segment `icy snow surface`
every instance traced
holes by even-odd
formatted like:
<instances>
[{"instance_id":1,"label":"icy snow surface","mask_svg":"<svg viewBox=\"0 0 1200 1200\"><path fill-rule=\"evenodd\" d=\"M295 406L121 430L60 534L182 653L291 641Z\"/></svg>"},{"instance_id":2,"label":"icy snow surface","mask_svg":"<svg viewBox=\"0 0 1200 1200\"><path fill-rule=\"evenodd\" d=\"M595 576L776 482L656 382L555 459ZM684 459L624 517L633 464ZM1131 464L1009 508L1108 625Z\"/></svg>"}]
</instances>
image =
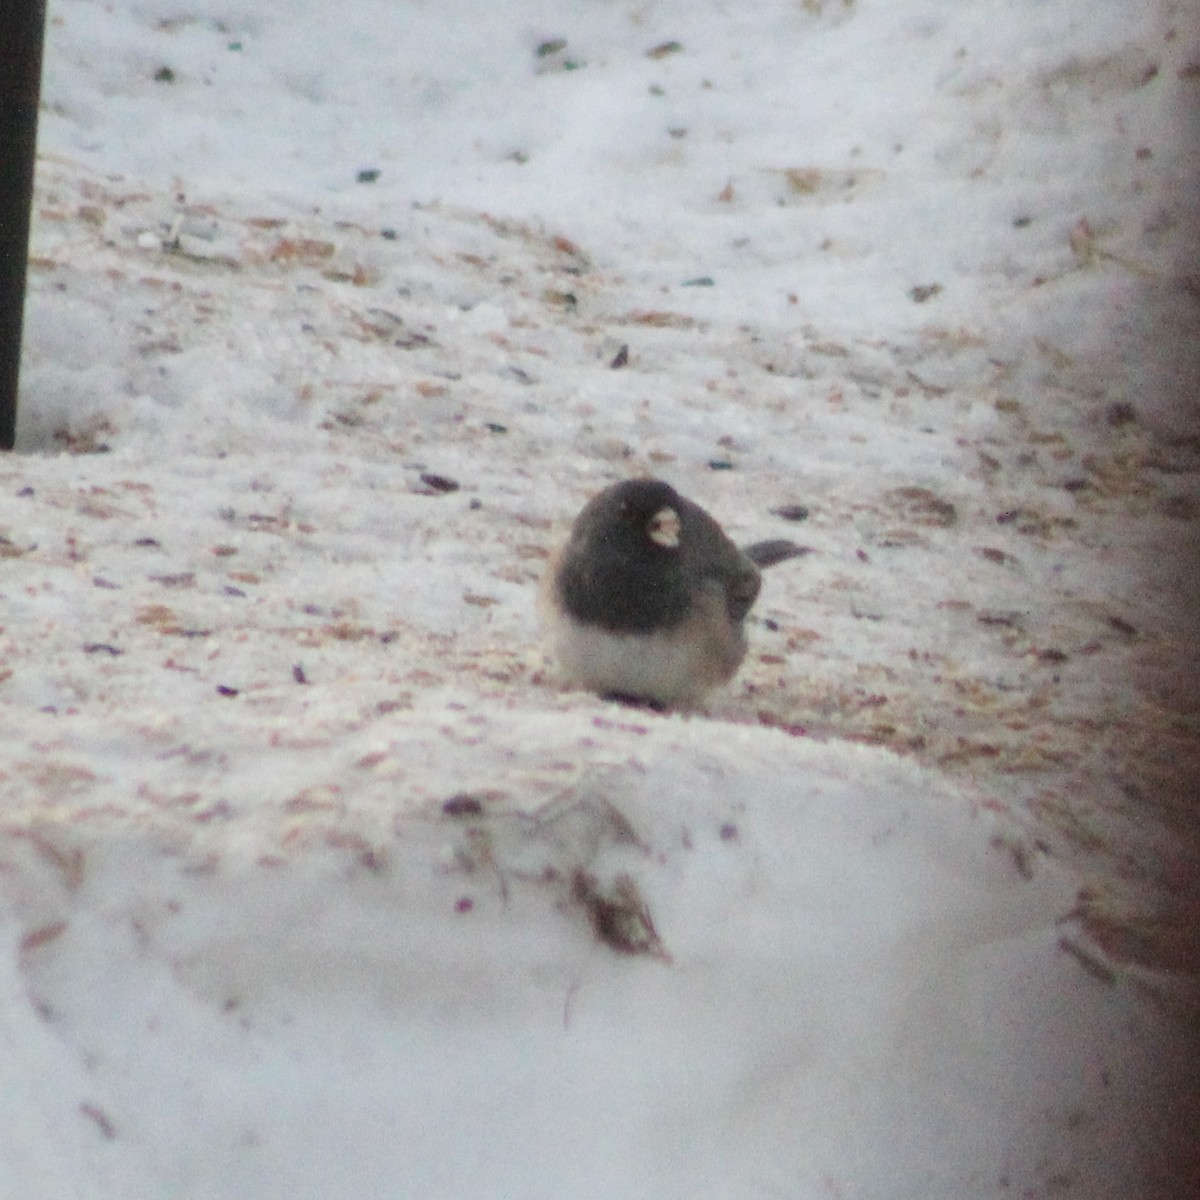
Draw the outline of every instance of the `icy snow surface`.
<instances>
[{"instance_id":1,"label":"icy snow surface","mask_svg":"<svg viewBox=\"0 0 1200 1200\"><path fill-rule=\"evenodd\" d=\"M1196 111L1200 96L1200 23L1187 3L1054 0L763 0L757 4L196 0L51 0L18 452L0 461L0 1198L242 1197L800 1198L1179 1197L1200 1186L1195 1150L1198 717L1192 567L1200 525ZM543 563L587 495L638 472L665 476L744 541L791 536L811 551L768 572L742 674L701 715L655 715L561 690L539 651L534 598Z\"/></svg>"}]
</instances>

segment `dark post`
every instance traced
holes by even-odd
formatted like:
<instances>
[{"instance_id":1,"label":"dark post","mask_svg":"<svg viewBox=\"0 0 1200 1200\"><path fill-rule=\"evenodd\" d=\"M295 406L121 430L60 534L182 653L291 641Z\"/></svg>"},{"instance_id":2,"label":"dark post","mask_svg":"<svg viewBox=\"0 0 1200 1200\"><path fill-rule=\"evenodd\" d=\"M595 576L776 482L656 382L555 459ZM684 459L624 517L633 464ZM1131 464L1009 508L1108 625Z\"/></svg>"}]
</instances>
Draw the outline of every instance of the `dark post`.
<instances>
[{"instance_id":1,"label":"dark post","mask_svg":"<svg viewBox=\"0 0 1200 1200\"><path fill-rule=\"evenodd\" d=\"M42 56L46 6L45 0L0 0L0 450L11 450L15 440L19 373Z\"/></svg>"}]
</instances>

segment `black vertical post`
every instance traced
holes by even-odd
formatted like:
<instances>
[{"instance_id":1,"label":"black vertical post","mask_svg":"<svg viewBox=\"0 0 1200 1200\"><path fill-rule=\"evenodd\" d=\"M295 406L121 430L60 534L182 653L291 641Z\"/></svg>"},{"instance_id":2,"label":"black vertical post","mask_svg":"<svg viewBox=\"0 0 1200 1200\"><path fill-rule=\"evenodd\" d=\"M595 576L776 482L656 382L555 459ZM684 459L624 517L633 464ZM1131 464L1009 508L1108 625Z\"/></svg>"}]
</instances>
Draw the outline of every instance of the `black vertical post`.
<instances>
[{"instance_id":1,"label":"black vertical post","mask_svg":"<svg viewBox=\"0 0 1200 1200\"><path fill-rule=\"evenodd\" d=\"M37 124L46 5L45 0L0 0L0 450L11 450L15 440L18 389Z\"/></svg>"}]
</instances>

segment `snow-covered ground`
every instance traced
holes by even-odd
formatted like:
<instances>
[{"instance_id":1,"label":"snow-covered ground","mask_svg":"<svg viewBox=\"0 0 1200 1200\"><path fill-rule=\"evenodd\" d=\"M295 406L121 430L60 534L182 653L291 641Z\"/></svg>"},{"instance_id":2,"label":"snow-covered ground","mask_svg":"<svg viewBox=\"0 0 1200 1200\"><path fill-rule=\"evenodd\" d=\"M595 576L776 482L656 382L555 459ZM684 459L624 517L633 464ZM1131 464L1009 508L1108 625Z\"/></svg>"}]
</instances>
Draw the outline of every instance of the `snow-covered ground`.
<instances>
[{"instance_id":1,"label":"snow-covered ground","mask_svg":"<svg viewBox=\"0 0 1200 1200\"><path fill-rule=\"evenodd\" d=\"M0 1198L297 1197L1179 1197L1198 1188L1200 830L1192 811L1200 768L1193 569L1200 551L1198 159L1200 21L1187 3L1050 0L766 0L757 4L196 0L51 0L18 452L0 461ZM812 550L768 573L742 675L700 715L643 714L559 689L539 650L534 595L545 559L588 494L637 472L664 475L744 541L788 535Z\"/></svg>"}]
</instances>

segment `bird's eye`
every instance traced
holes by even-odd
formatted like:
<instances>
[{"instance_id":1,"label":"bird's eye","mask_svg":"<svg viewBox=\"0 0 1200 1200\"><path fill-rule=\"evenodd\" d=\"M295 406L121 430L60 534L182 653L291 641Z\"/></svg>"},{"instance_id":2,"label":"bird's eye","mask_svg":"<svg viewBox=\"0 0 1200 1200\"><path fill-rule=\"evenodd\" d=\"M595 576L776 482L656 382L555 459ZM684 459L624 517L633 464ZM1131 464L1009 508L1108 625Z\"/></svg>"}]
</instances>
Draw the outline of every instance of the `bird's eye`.
<instances>
[{"instance_id":1,"label":"bird's eye","mask_svg":"<svg viewBox=\"0 0 1200 1200\"><path fill-rule=\"evenodd\" d=\"M661 509L650 519L646 526L646 533L650 540L661 547L673 549L679 546L681 526L680 518L675 510L669 506Z\"/></svg>"}]
</instances>

